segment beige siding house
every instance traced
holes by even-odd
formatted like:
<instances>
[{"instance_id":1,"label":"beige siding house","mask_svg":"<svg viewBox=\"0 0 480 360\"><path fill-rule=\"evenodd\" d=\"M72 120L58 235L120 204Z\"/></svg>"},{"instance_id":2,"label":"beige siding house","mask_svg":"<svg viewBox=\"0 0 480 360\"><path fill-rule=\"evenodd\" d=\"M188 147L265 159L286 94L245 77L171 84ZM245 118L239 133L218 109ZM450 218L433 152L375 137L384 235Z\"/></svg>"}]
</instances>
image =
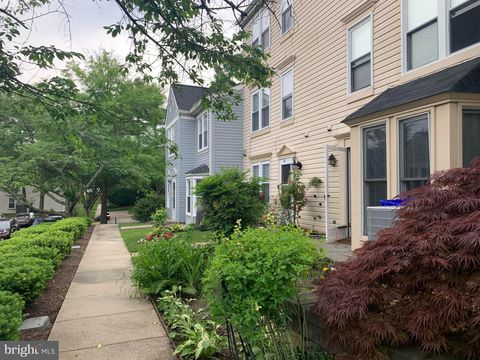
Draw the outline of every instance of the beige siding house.
<instances>
[{"instance_id":1,"label":"beige siding house","mask_svg":"<svg viewBox=\"0 0 480 360\"><path fill-rule=\"evenodd\" d=\"M392 198L404 190L424 184L429 174L438 170L467 165L473 155L480 155L480 28L477 23L480 16L480 0L360 0L338 1L314 0L278 0L269 5L275 14L253 5L243 24L253 32L252 42L266 47L270 57L269 62L277 71L270 89L244 88L244 141L245 169L269 179L269 191L271 202L277 196L280 183L286 179L293 163L301 163L304 181L316 176L324 180L320 188L309 190L308 203L301 215L301 226L326 234L329 243L350 237L353 248L358 248L366 239L366 207L380 204L378 200Z\"/></svg>"},{"instance_id":2,"label":"beige siding house","mask_svg":"<svg viewBox=\"0 0 480 360\"><path fill-rule=\"evenodd\" d=\"M18 203L15 199L6 193L0 191L0 214L3 215L10 216L14 215L17 211L17 207ZM51 198L49 196L45 196L44 201L44 209L57 212L65 212L65 206L55 201ZM27 198L34 206L39 207L40 199L40 194L31 187L26 187L26 194Z\"/></svg>"}]
</instances>

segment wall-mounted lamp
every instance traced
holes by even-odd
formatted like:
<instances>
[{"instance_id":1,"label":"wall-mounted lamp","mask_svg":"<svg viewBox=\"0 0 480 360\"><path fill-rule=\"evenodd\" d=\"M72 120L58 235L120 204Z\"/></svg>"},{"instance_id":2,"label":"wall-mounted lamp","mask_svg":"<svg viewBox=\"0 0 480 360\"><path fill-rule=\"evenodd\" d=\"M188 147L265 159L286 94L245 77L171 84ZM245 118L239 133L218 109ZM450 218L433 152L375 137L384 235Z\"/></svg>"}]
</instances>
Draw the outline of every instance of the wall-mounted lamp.
<instances>
[{"instance_id":1,"label":"wall-mounted lamp","mask_svg":"<svg viewBox=\"0 0 480 360\"><path fill-rule=\"evenodd\" d=\"M297 170L301 170L303 166L301 162L298 160L296 156L294 156L292 160L292 163L293 167L297 169Z\"/></svg>"},{"instance_id":2,"label":"wall-mounted lamp","mask_svg":"<svg viewBox=\"0 0 480 360\"><path fill-rule=\"evenodd\" d=\"M337 166L337 160L335 156L333 155L335 154L331 154L328 159L328 162L330 166L335 167Z\"/></svg>"}]
</instances>

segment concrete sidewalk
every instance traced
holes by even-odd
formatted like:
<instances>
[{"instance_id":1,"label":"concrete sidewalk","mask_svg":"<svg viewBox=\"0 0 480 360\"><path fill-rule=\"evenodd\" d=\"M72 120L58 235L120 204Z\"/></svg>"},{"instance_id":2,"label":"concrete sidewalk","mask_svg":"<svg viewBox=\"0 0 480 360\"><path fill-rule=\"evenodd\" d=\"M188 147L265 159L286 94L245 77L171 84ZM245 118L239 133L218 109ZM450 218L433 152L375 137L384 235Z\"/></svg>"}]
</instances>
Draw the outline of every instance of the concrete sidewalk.
<instances>
[{"instance_id":1,"label":"concrete sidewalk","mask_svg":"<svg viewBox=\"0 0 480 360\"><path fill-rule=\"evenodd\" d=\"M76 359L81 360L164 360L175 359L168 338L151 303L138 295L130 279L131 263L129 254L120 235L117 225L97 225L53 327L49 339L59 341L60 351L60 360Z\"/></svg>"}]
</instances>

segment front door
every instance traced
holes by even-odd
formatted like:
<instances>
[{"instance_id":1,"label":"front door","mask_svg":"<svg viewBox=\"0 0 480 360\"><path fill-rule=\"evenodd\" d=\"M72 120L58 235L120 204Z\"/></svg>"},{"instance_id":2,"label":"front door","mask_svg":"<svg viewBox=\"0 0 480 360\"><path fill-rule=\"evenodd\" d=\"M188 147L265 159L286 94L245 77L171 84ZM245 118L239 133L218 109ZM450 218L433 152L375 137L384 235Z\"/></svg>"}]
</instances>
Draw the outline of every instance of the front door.
<instances>
[{"instance_id":1,"label":"front door","mask_svg":"<svg viewBox=\"0 0 480 360\"><path fill-rule=\"evenodd\" d=\"M331 145L327 145L325 153L325 229L326 237L328 243L333 243L340 240L348 239L350 235L350 176L349 149Z\"/></svg>"}]
</instances>

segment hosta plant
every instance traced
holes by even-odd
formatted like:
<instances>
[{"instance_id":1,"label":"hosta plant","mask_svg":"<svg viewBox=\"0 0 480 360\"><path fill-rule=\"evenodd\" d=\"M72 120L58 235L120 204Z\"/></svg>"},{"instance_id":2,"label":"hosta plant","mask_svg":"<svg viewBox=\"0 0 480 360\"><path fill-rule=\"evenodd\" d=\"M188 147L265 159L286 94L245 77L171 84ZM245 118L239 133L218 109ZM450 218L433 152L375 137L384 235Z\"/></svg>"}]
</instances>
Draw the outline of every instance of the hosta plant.
<instances>
[{"instance_id":1,"label":"hosta plant","mask_svg":"<svg viewBox=\"0 0 480 360\"><path fill-rule=\"evenodd\" d=\"M352 260L342 265L325 279L318 282L318 298L316 309L326 319L329 346L338 350L341 356L352 359L387 359L385 348L417 343L425 353L450 352L463 359L480 359L480 159L469 168L454 169L433 174L427 186L416 189L402 196L408 199L406 206L399 210L397 219L393 226L380 232L377 240L364 245Z\"/></svg>"}]
</instances>

